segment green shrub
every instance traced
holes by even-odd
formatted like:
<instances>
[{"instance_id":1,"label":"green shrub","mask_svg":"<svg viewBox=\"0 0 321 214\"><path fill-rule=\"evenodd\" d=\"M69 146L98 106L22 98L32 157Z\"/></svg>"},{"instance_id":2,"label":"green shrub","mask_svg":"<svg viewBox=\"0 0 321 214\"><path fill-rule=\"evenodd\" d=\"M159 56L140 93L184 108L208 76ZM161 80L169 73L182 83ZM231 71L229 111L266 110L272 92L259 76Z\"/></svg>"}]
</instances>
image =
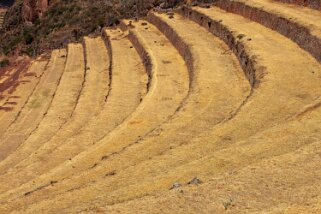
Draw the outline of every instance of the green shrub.
<instances>
[{"instance_id":1,"label":"green shrub","mask_svg":"<svg viewBox=\"0 0 321 214\"><path fill-rule=\"evenodd\" d=\"M0 61L0 68L4 67L8 65L9 65L9 60L8 59L4 59Z\"/></svg>"}]
</instances>

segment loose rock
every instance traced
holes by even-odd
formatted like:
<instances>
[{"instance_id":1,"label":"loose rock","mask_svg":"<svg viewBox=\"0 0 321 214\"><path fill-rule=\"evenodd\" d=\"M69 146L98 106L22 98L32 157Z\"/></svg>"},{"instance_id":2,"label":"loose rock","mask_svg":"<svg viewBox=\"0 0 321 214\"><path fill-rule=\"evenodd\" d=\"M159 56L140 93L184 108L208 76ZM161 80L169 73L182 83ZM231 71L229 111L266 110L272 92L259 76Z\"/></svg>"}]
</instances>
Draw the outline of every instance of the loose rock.
<instances>
[{"instance_id":1,"label":"loose rock","mask_svg":"<svg viewBox=\"0 0 321 214\"><path fill-rule=\"evenodd\" d=\"M197 184L203 183L202 182L199 178L195 177L194 178L186 184L190 185Z\"/></svg>"},{"instance_id":2,"label":"loose rock","mask_svg":"<svg viewBox=\"0 0 321 214\"><path fill-rule=\"evenodd\" d=\"M170 190L181 187L182 185L178 182L177 182L173 183L173 184L170 189Z\"/></svg>"}]
</instances>

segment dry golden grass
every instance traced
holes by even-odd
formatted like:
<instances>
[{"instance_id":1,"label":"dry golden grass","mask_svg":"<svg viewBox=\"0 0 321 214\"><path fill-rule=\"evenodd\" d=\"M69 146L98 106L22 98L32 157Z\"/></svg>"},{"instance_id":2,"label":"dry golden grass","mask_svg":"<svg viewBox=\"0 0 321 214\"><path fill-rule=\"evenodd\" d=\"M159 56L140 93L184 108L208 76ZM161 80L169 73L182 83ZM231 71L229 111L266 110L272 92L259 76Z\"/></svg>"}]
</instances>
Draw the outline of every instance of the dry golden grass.
<instances>
[{"instance_id":1,"label":"dry golden grass","mask_svg":"<svg viewBox=\"0 0 321 214\"><path fill-rule=\"evenodd\" d=\"M277 14L287 20L295 21L301 28L292 29L297 32L308 30L315 36L315 50L303 46L307 44L304 40L298 40L283 32L285 26L263 26L260 19L253 21L253 15L248 18L221 9L232 10L224 6L207 8L202 7L185 8L174 13L152 13L144 20L134 21L124 20L118 28L105 29L102 36L96 38L86 37L83 44L69 44L67 59L59 58L63 51L54 51L48 65L46 61L35 61L29 70L42 74L41 78L34 78L28 87L22 85L13 93L25 97L24 105L11 112L0 112L2 118L17 117L8 129L5 121L0 127L4 134L0 139L0 146L16 145L17 149L1 150L4 159L0 164L0 213L10 213L170 213L320 213L321 205L321 65L317 57L321 26L316 21L321 16L315 11L305 14L312 9L289 6L269 1L240 1L252 8L258 7L270 14ZM33 102L40 92L43 102Z\"/></svg>"}]
</instances>

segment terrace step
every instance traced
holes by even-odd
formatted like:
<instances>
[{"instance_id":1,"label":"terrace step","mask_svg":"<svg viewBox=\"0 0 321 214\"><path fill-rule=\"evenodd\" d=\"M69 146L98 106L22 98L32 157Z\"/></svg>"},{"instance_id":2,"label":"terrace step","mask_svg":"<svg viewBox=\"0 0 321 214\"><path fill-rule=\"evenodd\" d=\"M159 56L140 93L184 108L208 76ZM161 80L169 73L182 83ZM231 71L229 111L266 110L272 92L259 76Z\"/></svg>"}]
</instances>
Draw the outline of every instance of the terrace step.
<instances>
[{"instance_id":1,"label":"terrace step","mask_svg":"<svg viewBox=\"0 0 321 214\"><path fill-rule=\"evenodd\" d=\"M43 118L47 111L51 103L62 74L63 69L64 71L66 51L64 50L55 50L52 54L50 61L39 82L32 94L28 100L25 106L21 111L18 116L12 124L7 128L5 133L1 136L0 141L0 160L4 159L8 155L18 147L24 140L28 138L31 133L35 130L40 122Z\"/></svg>"},{"instance_id":2,"label":"terrace step","mask_svg":"<svg viewBox=\"0 0 321 214\"><path fill-rule=\"evenodd\" d=\"M5 70L2 71L0 75L0 106L2 106L7 102L7 98L11 96L12 95L19 84L19 80L26 74L30 62L26 59L19 61L13 68L9 68ZM5 113L5 111L0 111L0 115L1 114Z\"/></svg>"},{"instance_id":3,"label":"terrace step","mask_svg":"<svg viewBox=\"0 0 321 214\"><path fill-rule=\"evenodd\" d=\"M289 6L289 5L268 0L218 0L215 4L223 10L241 15L274 30L296 42L299 46L308 52L320 62L321 62L321 12L307 8L303 8L296 6Z\"/></svg>"},{"instance_id":4,"label":"terrace step","mask_svg":"<svg viewBox=\"0 0 321 214\"><path fill-rule=\"evenodd\" d=\"M29 69L25 71L27 69L24 65L21 69L18 69L12 77L8 83L7 81L5 88L10 90L4 94L6 94L5 98L1 102L3 103L0 107L0 135L2 136L6 130L16 119L19 115L21 111L25 106L29 98L32 94L38 83L44 71L46 66L48 63L47 59L43 59L39 58L40 59L33 61Z\"/></svg>"},{"instance_id":5,"label":"terrace step","mask_svg":"<svg viewBox=\"0 0 321 214\"><path fill-rule=\"evenodd\" d=\"M89 119L96 114L99 113L105 103L105 98L108 92L108 83L109 79L108 64L108 55L103 40L100 38L84 38L84 49L79 44L76 50L79 58L76 66L79 73L84 74L79 79L84 82L78 82L77 88L68 89L70 91L74 90L77 94L70 94L70 101L71 105L69 105L70 114L56 131L56 133L53 133L46 138L36 138L33 140L24 143L22 148L19 148L19 152L16 154L12 154L10 164L6 163L7 167L11 168L13 164L17 163L17 161L21 161L25 162L24 157L29 157L31 153L38 154L37 148L41 147L45 147L46 145L57 146L63 143L66 139L75 134L85 125L86 125ZM46 135L48 130L41 128L35 131L35 132L39 131ZM84 55L84 50L86 51L86 70L85 72ZM55 113L55 108L47 110ZM67 60L73 55L68 56ZM100 57L95 56L97 53ZM34 136L30 136L31 140ZM63 112L67 113L68 111Z\"/></svg>"},{"instance_id":6,"label":"terrace step","mask_svg":"<svg viewBox=\"0 0 321 214\"><path fill-rule=\"evenodd\" d=\"M295 150L306 144L305 136L320 138L318 128L319 116L312 117L305 122L303 126L297 121L287 124L288 118L296 118L312 106L318 106L321 89L319 84L320 64L313 58L290 40L256 23L239 16L227 13L217 8L208 9L196 8L189 17L202 24L220 37L236 51L235 46L242 44L250 58L255 60L256 83L253 93L233 117L202 135L175 148L168 148L157 155L148 156L150 149L144 150L138 145L144 145L144 138L137 146L141 149L134 150L127 148L116 157L113 163L113 155L97 169L104 169L106 173L111 170L116 170L116 174L107 180L103 178L102 171L93 169L91 175L96 176L93 184L87 179L83 188L81 182L85 174L89 175L90 170L84 171L84 175L78 170L78 175L64 181L54 178L58 181L57 185L42 189L35 192L20 202L26 205L33 201L40 199L40 203L29 209L33 211L49 206L53 201L59 208L70 207L70 194L63 194L64 191L74 191L73 193L83 200L78 202L78 207L74 210L81 210L89 205L96 194L100 195L101 199L96 199L95 205L120 203L129 198L137 198L158 191L167 189L173 180L186 181L195 175L201 176L206 180L218 173L224 173L231 169L237 170L249 164L256 158L266 158L284 154ZM129 157L133 165L117 171L117 163ZM266 148L256 143L259 135L255 137L256 133L262 133L266 137L267 141ZM138 150L144 155L143 162L134 163ZM172 20L176 20L178 15L174 15L174 19L170 19L163 15L156 15L162 20L168 23ZM280 129L285 133L281 139L277 140ZM271 143L268 139L272 132L276 135ZM40 197L49 194L57 194L56 197ZM292 134L300 129L301 137ZM156 178L160 181L156 184L150 182ZM281 55L286 56L289 61L282 60ZM298 94L298 86L305 97ZM241 151L247 151L248 155L243 155ZM285 139L285 144L277 143ZM302 70L308 70L314 72L302 72ZM100 177L94 175L98 172ZM271 53L277 53L271 57ZM291 80L287 77L291 74ZM126 180L126 186L122 181ZM190 12L185 10L186 14Z\"/></svg>"},{"instance_id":7,"label":"terrace step","mask_svg":"<svg viewBox=\"0 0 321 214\"><path fill-rule=\"evenodd\" d=\"M142 210L147 210L151 213L162 213L170 207L172 211L186 213L201 213L205 210L214 213L222 213L227 211L233 213L253 212L254 213L265 211L269 213L318 213L321 209L321 201L318 195L321 190L319 184L321 172L320 157L321 146L321 141L316 141L310 144L302 146L302 148L280 155L263 159L259 158L248 164L245 168L235 169L231 168L228 173L217 172L216 176L211 177L208 181L204 182L202 175L197 176L204 183L198 184L187 184L193 177L179 181L183 186L176 190L166 191L161 191L156 195L148 195L144 197L140 197L128 199L122 203L107 205L94 200L81 206L73 206L73 210L77 210L86 209L92 212L113 213L138 213ZM265 137L257 135L258 139L252 138L252 145L259 145L255 148L243 150L236 147L231 149L237 150L246 156L248 151L252 151L274 140L276 144L284 144L290 141L284 141L278 136L276 132L271 130L270 133L266 132ZM219 156L227 160L226 153ZM302 194L306 195L307 199L302 200ZM71 208L59 210L65 212ZM151 183L147 183L146 185L154 185ZM319 110L319 120L321 114ZM116 192L111 194L116 196ZM153 178L158 181L159 178ZM274 135L273 139L269 138ZM195 204L197 200L197 207Z\"/></svg>"},{"instance_id":8,"label":"terrace step","mask_svg":"<svg viewBox=\"0 0 321 214\"><path fill-rule=\"evenodd\" d=\"M168 38L172 41L176 41L177 47L180 47L181 55L185 56L186 60L190 67L191 83L191 87L189 95L185 101L183 106L170 121L163 125L141 141L140 146L135 148L136 152L141 149L147 152L139 153L134 157L132 157L130 162L126 159L122 159L116 158L119 162L112 157L108 158L108 162L112 163L108 169L111 167L118 171L123 167L127 167L131 164L141 161L149 157L153 154L157 154L167 149L184 143L188 139L192 139L201 133L231 116L230 114L238 108L246 98L250 92L250 86L243 73L241 67L238 63L236 57L230 54L223 54L228 51L228 46L218 39L214 37L196 24L191 21L187 21L182 18L178 20L174 19L171 26L176 30L171 34L169 30L165 31L160 23L156 25L162 30L167 33ZM102 166L98 166L91 172L91 176L82 179L77 176L78 180L77 185L88 182L87 178L92 179L96 177L101 178L106 172L106 167L102 162ZM231 84L237 86L232 89L230 87ZM156 134L161 130L161 135ZM173 143L167 144L170 140ZM153 22L152 18L148 19ZM211 58L210 62L207 58ZM178 36L175 35L177 31ZM74 188L69 186L68 188Z\"/></svg>"},{"instance_id":9,"label":"terrace step","mask_svg":"<svg viewBox=\"0 0 321 214\"><path fill-rule=\"evenodd\" d=\"M181 50L181 54L186 56L190 67L191 83L191 89L189 95L185 101L183 106L170 121L163 125L157 130L153 132L141 142L146 147L140 146L141 149L146 150L146 148L151 148L145 153L137 154L135 158L131 158L130 162L124 159L119 162L114 162L113 159L107 159L113 163L111 166L119 170L123 167L128 167L128 164L132 164L140 159L143 160L144 156L156 154L166 149L170 146L173 146L181 144L188 139L194 138L202 132L219 123L229 117L231 113L239 107L250 92L250 85L246 79L238 62L235 56L228 54L223 54L228 50L228 46L218 39L217 39L196 24L191 21L186 22L182 17L180 20L174 20L173 26L183 26L174 28L182 39L181 44L185 44L186 48ZM94 173L91 171L91 176L84 178L76 184L85 183L85 179L90 178L100 177L106 173L105 166L96 166ZM178 39L173 33L167 35L170 40ZM160 129L162 135L155 135ZM230 87L231 84L237 86L232 89ZM172 140L170 145L165 143ZM157 25L162 31L161 25ZM187 57L189 51L191 55ZM207 61L208 57L212 61ZM137 147L135 151L140 150Z\"/></svg>"},{"instance_id":10,"label":"terrace step","mask_svg":"<svg viewBox=\"0 0 321 214\"><path fill-rule=\"evenodd\" d=\"M16 168L10 170L9 173L15 173L24 169L30 170L37 169L38 174L44 172L76 155L90 146L124 121L130 114L134 112L137 107L146 94L147 76L144 71L144 67L135 50L131 48L132 45L127 38L125 34L116 30L105 30L109 38L109 49L113 50L112 59L112 66L110 91L108 94L105 105L101 112L93 117L86 126L82 127L76 134L63 141L51 141L45 144L37 150L36 154L32 155L16 166ZM101 58L102 62L108 63L109 61L107 56ZM96 54L104 48L96 47L95 52ZM46 164L42 164L44 159L47 159ZM100 53L99 56L103 56L104 53ZM106 87L108 81L105 81ZM90 71L94 70L91 67ZM101 66L103 69L105 66Z\"/></svg>"},{"instance_id":11,"label":"terrace step","mask_svg":"<svg viewBox=\"0 0 321 214\"><path fill-rule=\"evenodd\" d=\"M82 87L84 79L84 54L82 45L78 44L68 44L68 54L62 77L60 81L54 97L51 103L50 107L38 126L24 142L15 150L13 154L9 156L4 160L0 162L0 167L4 172L19 160L21 160L32 153L40 146L54 136L59 129L67 122L72 115L79 97ZM41 69L42 73L44 69L43 66Z\"/></svg>"},{"instance_id":12,"label":"terrace step","mask_svg":"<svg viewBox=\"0 0 321 214\"><path fill-rule=\"evenodd\" d=\"M15 116L13 122L3 125L4 134L0 138L0 157L11 154L0 163L0 213L75 213L86 212L131 213L224 213L262 212L277 213L318 213L321 208L321 159L321 62L321 39L320 11L268 0L217 0L215 6L183 7L166 13L152 12L143 20L123 20L119 26L123 31L115 27L104 30L102 38L85 37L83 44L70 44L65 69L54 75L56 79L63 73L59 85L46 85L44 79L51 74L53 60L43 66L41 79L33 78L34 85L16 112L10 111L0 111L0 119ZM13 95L21 93L21 84L16 87L8 83L19 83L25 72L19 69L7 71L0 79L1 106ZM58 88L49 108L47 99L39 111L33 110L28 114L28 105L43 87Z\"/></svg>"},{"instance_id":13,"label":"terrace step","mask_svg":"<svg viewBox=\"0 0 321 214\"><path fill-rule=\"evenodd\" d=\"M62 164L57 168L51 171L59 177L61 176L66 177L74 172L88 169L104 155L108 152L116 151L130 144L134 143L142 137L170 118L181 104L184 98L187 96L189 79L187 68L184 63L178 52L162 34L151 24L146 31L146 26L139 22L136 28L131 31L130 36L134 44L142 58L150 57L150 62L146 65L150 67L151 81L148 93L136 111L112 132L86 151L66 163ZM27 169L21 176L15 175L17 181L22 178L24 181L26 176L33 177L34 173L31 174ZM6 189L11 183L3 184L0 189ZM168 58L173 60L173 64L164 63ZM175 64L176 72L172 72L173 65ZM48 174L44 174L42 177L46 178ZM68 173L63 172L67 169ZM79 160L83 160L81 164ZM163 87L165 85L168 87Z\"/></svg>"}]
</instances>

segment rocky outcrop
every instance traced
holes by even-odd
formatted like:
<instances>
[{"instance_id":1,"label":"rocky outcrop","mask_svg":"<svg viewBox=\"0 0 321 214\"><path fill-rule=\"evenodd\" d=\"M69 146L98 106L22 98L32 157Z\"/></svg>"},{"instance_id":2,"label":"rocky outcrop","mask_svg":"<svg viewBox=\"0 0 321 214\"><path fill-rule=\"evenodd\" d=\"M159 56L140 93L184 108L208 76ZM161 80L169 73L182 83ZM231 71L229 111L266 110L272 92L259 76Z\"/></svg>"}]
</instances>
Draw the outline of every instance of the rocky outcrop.
<instances>
[{"instance_id":1,"label":"rocky outcrop","mask_svg":"<svg viewBox=\"0 0 321 214\"><path fill-rule=\"evenodd\" d=\"M33 21L38 18L42 16L47 9L49 5L49 1L51 0L23 0L22 16L24 21Z\"/></svg>"}]
</instances>

